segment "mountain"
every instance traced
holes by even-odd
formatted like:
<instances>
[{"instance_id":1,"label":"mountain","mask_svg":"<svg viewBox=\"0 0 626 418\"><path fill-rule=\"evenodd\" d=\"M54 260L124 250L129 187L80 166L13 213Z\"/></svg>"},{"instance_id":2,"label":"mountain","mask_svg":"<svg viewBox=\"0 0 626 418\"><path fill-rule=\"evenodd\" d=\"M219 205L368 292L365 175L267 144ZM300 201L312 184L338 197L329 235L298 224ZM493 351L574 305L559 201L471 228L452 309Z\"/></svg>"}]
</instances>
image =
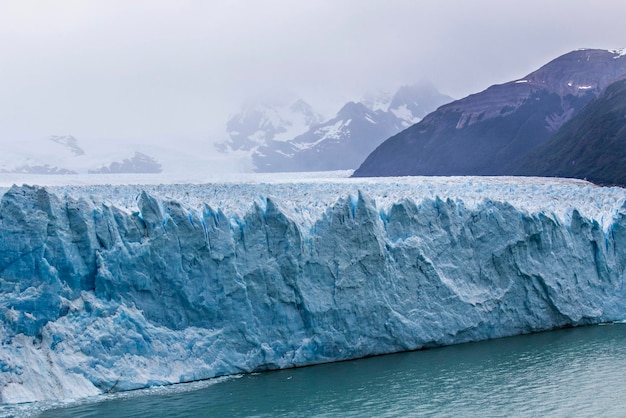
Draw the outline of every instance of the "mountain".
<instances>
[{"instance_id":1,"label":"mountain","mask_svg":"<svg viewBox=\"0 0 626 418\"><path fill-rule=\"evenodd\" d=\"M264 172L299 171L317 171L347 169L353 169L386 138L412 125L437 107L453 99L442 94L429 84L417 84L410 86L403 86L393 96L385 94L371 95L361 102L350 102L343 106L334 118L312 127L306 132L288 141L269 140L257 148L252 157L257 171Z\"/></svg>"},{"instance_id":2,"label":"mountain","mask_svg":"<svg viewBox=\"0 0 626 418\"><path fill-rule=\"evenodd\" d=\"M217 144L217 149L223 152L244 151L253 152L260 146L264 145L269 141L283 141L291 139L305 132L311 127L318 124L322 121L322 116L315 112L309 104L299 99L292 102L286 103L279 101L272 103L247 103L241 111L230 118L226 125L229 138L225 141Z\"/></svg>"},{"instance_id":3,"label":"mountain","mask_svg":"<svg viewBox=\"0 0 626 418\"><path fill-rule=\"evenodd\" d=\"M602 94L583 109L560 129L548 142L534 150L515 164L511 173L518 175L547 176L585 178L597 184L626 186L626 79L622 79L607 87Z\"/></svg>"},{"instance_id":4,"label":"mountain","mask_svg":"<svg viewBox=\"0 0 626 418\"><path fill-rule=\"evenodd\" d=\"M440 93L432 84L426 83L418 83L418 84L403 86L398 89L390 102L387 110L396 116L404 129L417 123L427 115L441 106L452 101L452 97Z\"/></svg>"},{"instance_id":5,"label":"mountain","mask_svg":"<svg viewBox=\"0 0 626 418\"><path fill-rule=\"evenodd\" d=\"M135 147L142 149L146 147L126 144L117 144L113 146L109 143L101 143L93 141L83 146L78 139L71 135L55 136L42 139L26 141L16 141L12 142L4 141L0 144L0 173L29 174L70 174L93 173L158 173L162 171L161 164L154 158L144 152L135 151Z\"/></svg>"},{"instance_id":6,"label":"mountain","mask_svg":"<svg viewBox=\"0 0 626 418\"><path fill-rule=\"evenodd\" d=\"M334 118L315 126L305 133L285 142L275 141L268 141L264 146L260 146L252 156L257 172L303 171L316 171L346 169L354 168L362 161L365 156L379 144L381 140L400 130L399 121L392 117L387 112L370 110L362 103L349 102L340 110Z\"/></svg>"},{"instance_id":7,"label":"mountain","mask_svg":"<svg viewBox=\"0 0 626 418\"><path fill-rule=\"evenodd\" d=\"M388 139L369 155L355 172L354 176L433 175L509 175L512 162L544 143L561 127L610 84L626 73L626 60L624 50L607 50L589 49L570 52L552 61L536 71L518 80L491 87L484 91L445 105L427 116L419 123Z\"/></svg>"},{"instance_id":8,"label":"mountain","mask_svg":"<svg viewBox=\"0 0 626 418\"><path fill-rule=\"evenodd\" d=\"M104 173L160 173L162 170L162 165L152 157L143 153L135 152L134 156L130 158L127 158L119 162L113 162L98 169L93 170L89 170L89 174Z\"/></svg>"},{"instance_id":9,"label":"mountain","mask_svg":"<svg viewBox=\"0 0 626 418\"><path fill-rule=\"evenodd\" d=\"M28 186L0 190L0 405L47 400L77 399L100 394L206 379L218 376L323 363L574 326L623 321L626 316L626 190L607 191L581 181L510 179L444 181L414 178L401 182L391 179L346 182L224 183L164 187L118 186L80 187L54 189Z\"/></svg>"},{"instance_id":10,"label":"mountain","mask_svg":"<svg viewBox=\"0 0 626 418\"><path fill-rule=\"evenodd\" d=\"M52 135L48 139L53 142L64 146L71 152L77 156L85 155L85 151L78 145L78 140L74 137L70 135L60 136L56 136Z\"/></svg>"},{"instance_id":11,"label":"mountain","mask_svg":"<svg viewBox=\"0 0 626 418\"><path fill-rule=\"evenodd\" d=\"M22 141L8 142L0 144L0 173L43 174L77 174L76 168L65 162L74 160L85 154L84 150L80 147L76 138L70 135L57 136L53 135L42 141Z\"/></svg>"}]
</instances>

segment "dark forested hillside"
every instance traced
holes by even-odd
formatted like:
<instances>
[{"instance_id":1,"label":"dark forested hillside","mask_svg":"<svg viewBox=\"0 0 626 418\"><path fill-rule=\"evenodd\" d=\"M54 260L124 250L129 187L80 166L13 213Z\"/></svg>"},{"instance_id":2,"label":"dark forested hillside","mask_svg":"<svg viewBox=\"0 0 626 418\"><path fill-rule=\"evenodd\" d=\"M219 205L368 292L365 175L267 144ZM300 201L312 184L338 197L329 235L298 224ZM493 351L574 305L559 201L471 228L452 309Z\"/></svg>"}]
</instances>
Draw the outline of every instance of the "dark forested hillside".
<instances>
[{"instance_id":1,"label":"dark forested hillside","mask_svg":"<svg viewBox=\"0 0 626 418\"><path fill-rule=\"evenodd\" d=\"M622 79L609 86L601 95L561 128L549 141L515 163L511 170L512 174L520 175L549 176L583 178L598 184L626 186L626 79Z\"/></svg>"}]
</instances>

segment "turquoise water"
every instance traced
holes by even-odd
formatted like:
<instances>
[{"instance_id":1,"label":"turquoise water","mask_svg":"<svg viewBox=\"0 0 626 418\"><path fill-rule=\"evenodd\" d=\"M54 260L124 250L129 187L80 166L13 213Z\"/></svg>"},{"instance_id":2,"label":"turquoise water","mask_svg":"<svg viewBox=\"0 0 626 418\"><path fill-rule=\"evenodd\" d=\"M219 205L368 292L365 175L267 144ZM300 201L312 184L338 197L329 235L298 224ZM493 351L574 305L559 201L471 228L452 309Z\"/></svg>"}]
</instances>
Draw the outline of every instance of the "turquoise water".
<instances>
[{"instance_id":1,"label":"turquoise water","mask_svg":"<svg viewBox=\"0 0 626 418\"><path fill-rule=\"evenodd\" d=\"M153 394L124 395L99 402L94 401L44 412L41 417L177 417L214 416L299 417L303 416L334 417L485 416L626 416L626 324L609 325L570 329L455 346L282 371L248 375L221 381L196 390L186 391L184 384Z\"/></svg>"}]
</instances>

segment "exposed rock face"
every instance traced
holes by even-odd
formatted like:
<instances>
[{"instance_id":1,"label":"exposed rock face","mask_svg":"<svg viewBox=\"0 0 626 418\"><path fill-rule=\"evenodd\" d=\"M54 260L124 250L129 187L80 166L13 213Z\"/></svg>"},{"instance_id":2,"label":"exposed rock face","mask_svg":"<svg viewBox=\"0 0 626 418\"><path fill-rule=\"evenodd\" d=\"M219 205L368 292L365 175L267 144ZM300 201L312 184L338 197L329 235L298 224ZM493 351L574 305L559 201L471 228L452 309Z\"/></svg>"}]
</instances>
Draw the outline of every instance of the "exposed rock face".
<instances>
[{"instance_id":1,"label":"exposed rock face","mask_svg":"<svg viewBox=\"0 0 626 418\"><path fill-rule=\"evenodd\" d=\"M13 402L80 396L207 378L225 374L289 367L367 356L626 318L626 206L622 206L624 196L603 202L615 216L603 226L574 210L567 224L544 212L530 214L507 203L488 201L469 207L461 201L430 199L417 202L407 197L384 209L365 193L342 199L311 220L305 215L307 208L286 209L279 198L265 198L240 217L207 206L197 212L174 200L160 200L142 192L135 212L83 199L61 198L39 187L13 187L0 202L0 401ZM543 195L533 196L540 208Z\"/></svg>"},{"instance_id":2,"label":"exposed rock face","mask_svg":"<svg viewBox=\"0 0 626 418\"><path fill-rule=\"evenodd\" d=\"M543 143L605 88L626 73L626 56L620 51L590 50L578 50L560 57L522 79L491 87L484 91L443 106L412 127L387 140L372 153L355 172L355 176L427 175L510 175L510 164Z\"/></svg>"}]
</instances>

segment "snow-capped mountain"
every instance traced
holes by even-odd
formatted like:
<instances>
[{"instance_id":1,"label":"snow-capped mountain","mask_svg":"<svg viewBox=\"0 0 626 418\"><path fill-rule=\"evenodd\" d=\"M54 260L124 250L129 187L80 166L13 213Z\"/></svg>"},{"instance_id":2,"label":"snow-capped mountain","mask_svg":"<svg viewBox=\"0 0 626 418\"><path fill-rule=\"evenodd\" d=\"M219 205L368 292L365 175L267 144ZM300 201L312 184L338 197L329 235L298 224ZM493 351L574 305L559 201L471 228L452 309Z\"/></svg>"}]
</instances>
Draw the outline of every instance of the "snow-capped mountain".
<instances>
[{"instance_id":1,"label":"snow-capped mountain","mask_svg":"<svg viewBox=\"0 0 626 418\"><path fill-rule=\"evenodd\" d=\"M369 94L360 102L351 102L344 105L334 118L312 127L306 132L287 141L272 139L267 140L258 146L252 157L257 171L264 172L297 171L314 171L348 169L356 168L370 152L374 150L383 140L416 123L427 114L439 106L452 100L449 96L440 93L430 84L417 84L412 86L403 86L393 95L387 93Z\"/></svg>"},{"instance_id":2,"label":"snow-capped mountain","mask_svg":"<svg viewBox=\"0 0 626 418\"><path fill-rule=\"evenodd\" d=\"M434 86L428 83L419 83L412 85L404 86L400 87L393 97L389 104L388 111L394 114L399 120L403 128L406 128L417 123L427 115L442 105L448 103L454 99L439 92Z\"/></svg>"},{"instance_id":3,"label":"snow-capped mountain","mask_svg":"<svg viewBox=\"0 0 626 418\"><path fill-rule=\"evenodd\" d=\"M282 102L266 103L247 103L241 111L230 118L226 125L228 136L227 140L216 145L219 150L225 152L241 151L254 152L258 147L266 144L270 141L284 141L289 140L303 133L323 120L322 116L315 112L309 104L300 99L287 103Z\"/></svg>"},{"instance_id":4,"label":"snow-capped mountain","mask_svg":"<svg viewBox=\"0 0 626 418\"><path fill-rule=\"evenodd\" d=\"M368 150L372 150L378 145L379 141L398 131L400 127L399 121L388 112L380 110L375 111L367 108L363 103L350 102L343 107L334 118L315 126L305 133L289 141L268 141L264 146L260 146L252 158L258 172L303 171L322 171L327 170L350 169L356 167L367 154Z\"/></svg>"},{"instance_id":5,"label":"snow-capped mountain","mask_svg":"<svg viewBox=\"0 0 626 418\"><path fill-rule=\"evenodd\" d=\"M569 120L594 99L610 84L626 74L626 61L624 50L605 50L592 49L574 51L557 58L527 76L499 85L492 86L484 91L453 102L443 106L400 134L389 138L372 153L355 172L355 176L436 175L512 175L511 164L545 142Z\"/></svg>"},{"instance_id":6,"label":"snow-capped mountain","mask_svg":"<svg viewBox=\"0 0 626 418\"><path fill-rule=\"evenodd\" d=\"M37 140L0 143L0 173L45 174L114 173L158 173L162 171L162 166L155 158L144 152L137 152L135 144L126 146L94 143L81 144L78 139L71 135L51 136L47 138Z\"/></svg>"}]
</instances>

